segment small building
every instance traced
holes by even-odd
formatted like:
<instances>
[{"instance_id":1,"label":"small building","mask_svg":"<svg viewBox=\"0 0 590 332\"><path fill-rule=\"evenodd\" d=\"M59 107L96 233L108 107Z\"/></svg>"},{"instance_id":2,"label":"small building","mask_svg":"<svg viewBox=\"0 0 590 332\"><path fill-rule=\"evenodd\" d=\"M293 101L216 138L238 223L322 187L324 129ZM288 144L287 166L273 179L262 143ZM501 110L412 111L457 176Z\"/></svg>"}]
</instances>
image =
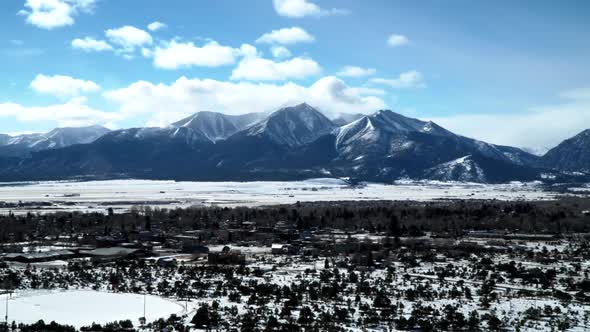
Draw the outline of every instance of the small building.
<instances>
[{"instance_id":1,"label":"small building","mask_svg":"<svg viewBox=\"0 0 590 332\"><path fill-rule=\"evenodd\" d=\"M45 262L59 260L66 260L75 257L75 253L69 250L52 250L52 251L32 253L14 253L6 254L3 258L7 261L19 262L24 263L32 263Z\"/></svg>"},{"instance_id":2,"label":"small building","mask_svg":"<svg viewBox=\"0 0 590 332\"><path fill-rule=\"evenodd\" d=\"M80 255L90 257L92 261L103 262L107 262L114 261L125 258L135 258L144 257L146 254L144 250L140 249L133 248L115 247L111 247L107 248L99 248L92 250L80 250Z\"/></svg>"},{"instance_id":3,"label":"small building","mask_svg":"<svg viewBox=\"0 0 590 332\"><path fill-rule=\"evenodd\" d=\"M174 240L180 242L181 250L184 253L201 254L205 254L209 252L209 248L202 244L202 240L200 236L186 235L178 235L173 237Z\"/></svg>"},{"instance_id":4,"label":"small building","mask_svg":"<svg viewBox=\"0 0 590 332\"><path fill-rule=\"evenodd\" d=\"M240 252L242 251L236 250L230 250L227 246L220 252L209 252L208 257L208 263L215 265L241 265L246 263L246 259L245 255Z\"/></svg>"}]
</instances>

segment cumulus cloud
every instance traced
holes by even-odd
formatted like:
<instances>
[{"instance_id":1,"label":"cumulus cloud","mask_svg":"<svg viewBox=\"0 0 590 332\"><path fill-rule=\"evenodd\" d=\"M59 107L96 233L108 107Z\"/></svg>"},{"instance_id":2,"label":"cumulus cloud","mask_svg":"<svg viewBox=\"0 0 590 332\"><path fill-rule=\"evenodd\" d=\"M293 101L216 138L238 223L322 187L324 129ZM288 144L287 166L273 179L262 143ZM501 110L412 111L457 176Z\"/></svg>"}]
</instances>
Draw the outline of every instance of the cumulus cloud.
<instances>
[{"instance_id":1,"label":"cumulus cloud","mask_svg":"<svg viewBox=\"0 0 590 332\"><path fill-rule=\"evenodd\" d=\"M162 46L157 46L153 53L154 61L154 66L164 69L176 69L186 67L196 66L215 67L232 64L236 61L236 57L240 55L240 50L228 46L224 46L214 41L210 41L202 46L198 46L191 42L182 42L172 41Z\"/></svg>"},{"instance_id":2,"label":"cumulus cloud","mask_svg":"<svg viewBox=\"0 0 590 332\"><path fill-rule=\"evenodd\" d=\"M151 23L147 26L148 30L149 30L153 32L154 31L160 30L167 27L167 25L161 22L157 21Z\"/></svg>"},{"instance_id":3,"label":"cumulus cloud","mask_svg":"<svg viewBox=\"0 0 590 332\"><path fill-rule=\"evenodd\" d=\"M150 45L154 42L150 34L144 30L137 28L133 26L124 26L122 27L113 29L109 29L104 32L106 36L110 42L121 47L123 52L132 52L137 48L146 45Z\"/></svg>"},{"instance_id":4,"label":"cumulus cloud","mask_svg":"<svg viewBox=\"0 0 590 332\"><path fill-rule=\"evenodd\" d=\"M299 27L291 27L272 31L264 34L256 40L257 43L276 44L286 44L284 45L299 43L306 43L313 42L316 38L303 29Z\"/></svg>"},{"instance_id":5,"label":"cumulus cloud","mask_svg":"<svg viewBox=\"0 0 590 332\"><path fill-rule=\"evenodd\" d=\"M357 77L370 76L375 74L376 70L373 68L365 68L354 66L346 66L340 70L337 74L338 76L351 77Z\"/></svg>"},{"instance_id":6,"label":"cumulus cloud","mask_svg":"<svg viewBox=\"0 0 590 332\"><path fill-rule=\"evenodd\" d=\"M45 106L34 106L30 107L15 103L0 103L0 118L5 117L15 118L19 122L30 122L53 123L60 127L69 126L75 127L96 124L106 124L113 121L117 121L121 119L120 115L116 113L106 112L94 109L87 105L87 100L83 97L78 97L70 100L65 103Z\"/></svg>"},{"instance_id":7,"label":"cumulus cloud","mask_svg":"<svg viewBox=\"0 0 590 332\"><path fill-rule=\"evenodd\" d=\"M47 76L39 73L30 84L30 87L35 91L39 93L52 95L60 97L67 97L78 96L84 93L95 92L101 89L99 85L92 81L78 79L68 76L57 75Z\"/></svg>"},{"instance_id":8,"label":"cumulus cloud","mask_svg":"<svg viewBox=\"0 0 590 332\"><path fill-rule=\"evenodd\" d=\"M110 51L114 48L104 40L98 40L91 37L86 37L82 39L78 38L72 40L71 44L72 48L79 49L88 52L94 51L97 52L106 51Z\"/></svg>"},{"instance_id":9,"label":"cumulus cloud","mask_svg":"<svg viewBox=\"0 0 590 332\"><path fill-rule=\"evenodd\" d=\"M189 114L202 110L208 110L222 112L228 114L241 114L250 112L273 111L284 105L300 103L304 101L318 107L325 112L335 114L341 112L369 113L385 107L385 103L379 97L362 95L355 89L347 85L340 79L333 77L324 77L308 87L289 82L282 84L219 81L210 79L190 79L182 77L171 84L156 84L144 81L138 81L124 88L110 91L104 93L105 98L119 105L119 113L126 116L141 115L150 115L150 124L161 123L163 119L167 119L168 123ZM168 110L174 110L170 114Z\"/></svg>"},{"instance_id":10,"label":"cumulus cloud","mask_svg":"<svg viewBox=\"0 0 590 332\"><path fill-rule=\"evenodd\" d=\"M321 66L311 58L298 57L283 61L275 61L255 56L246 56L241 60L236 68L232 71L231 80L251 80L278 81L292 79L300 79L321 74Z\"/></svg>"},{"instance_id":11,"label":"cumulus cloud","mask_svg":"<svg viewBox=\"0 0 590 332\"><path fill-rule=\"evenodd\" d=\"M17 13L26 17L26 22L37 27L50 30L55 28L72 25L75 23L74 17L76 16L81 12L91 12L95 4L96 0L26 0L24 9Z\"/></svg>"},{"instance_id":12,"label":"cumulus cloud","mask_svg":"<svg viewBox=\"0 0 590 332\"><path fill-rule=\"evenodd\" d=\"M408 44L409 42L408 38L406 36L397 34L392 34L388 37L387 41L387 45L389 45L391 47L396 47Z\"/></svg>"},{"instance_id":13,"label":"cumulus cloud","mask_svg":"<svg viewBox=\"0 0 590 332\"><path fill-rule=\"evenodd\" d=\"M335 8L329 9L324 9L312 2L307 0L273 0L273 4L276 12L281 16L293 18L300 18L308 16L317 17L332 15L339 15L348 14L348 10Z\"/></svg>"},{"instance_id":14,"label":"cumulus cloud","mask_svg":"<svg viewBox=\"0 0 590 332\"><path fill-rule=\"evenodd\" d=\"M544 151L557 145L565 139L572 137L582 131L590 128L590 88L583 88L562 92L560 95L564 102L552 105L538 106L524 112L481 114L458 114L435 118L432 120L447 128L460 134L497 144L530 148L535 151Z\"/></svg>"},{"instance_id":15,"label":"cumulus cloud","mask_svg":"<svg viewBox=\"0 0 590 332\"><path fill-rule=\"evenodd\" d=\"M291 56L292 55L288 48L287 48L283 46L273 46L271 49L271 54L276 58L287 58Z\"/></svg>"},{"instance_id":16,"label":"cumulus cloud","mask_svg":"<svg viewBox=\"0 0 590 332\"><path fill-rule=\"evenodd\" d=\"M411 71L403 72L396 78L392 79L378 78L374 78L369 81L373 83L386 85L392 88L397 89L416 88L425 87L422 74L417 71L413 70Z\"/></svg>"}]
</instances>

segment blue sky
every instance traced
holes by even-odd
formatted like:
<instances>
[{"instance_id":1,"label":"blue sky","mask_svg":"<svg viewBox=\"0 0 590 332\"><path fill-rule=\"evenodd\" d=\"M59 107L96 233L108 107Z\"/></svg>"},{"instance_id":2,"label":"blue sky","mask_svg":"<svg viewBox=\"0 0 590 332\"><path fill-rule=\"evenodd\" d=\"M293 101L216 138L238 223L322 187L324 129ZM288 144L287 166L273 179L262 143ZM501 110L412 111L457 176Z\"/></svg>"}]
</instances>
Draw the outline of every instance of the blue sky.
<instances>
[{"instance_id":1,"label":"blue sky","mask_svg":"<svg viewBox=\"0 0 590 332\"><path fill-rule=\"evenodd\" d=\"M208 1L170 0L2 0L0 9L0 132L14 133L51 130L55 126L76 126L96 123L114 128L150 125L165 125L191 113L206 110L235 114L257 111L270 111L286 104L306 101L332 116L340 112L370 113L380 108L389 108L406 115L435 121L459 133L496 143L544 149L590 126L590 4L586 1L494 1L294 0Z\"/></svg>"}]
</instances>

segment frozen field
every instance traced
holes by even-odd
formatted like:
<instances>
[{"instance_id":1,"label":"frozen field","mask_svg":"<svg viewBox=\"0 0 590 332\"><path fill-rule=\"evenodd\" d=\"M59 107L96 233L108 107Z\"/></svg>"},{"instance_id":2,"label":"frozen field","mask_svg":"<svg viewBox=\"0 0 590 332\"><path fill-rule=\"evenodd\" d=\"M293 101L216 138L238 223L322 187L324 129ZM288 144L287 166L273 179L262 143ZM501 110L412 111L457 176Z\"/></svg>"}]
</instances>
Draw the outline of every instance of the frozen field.
<instances>
[{"instance_id":1,"label":"frozen field","mask_svg":"<svg viewBox=\"0 0 590 332\"><path fill-rule=\"evenodd\" d=\"M542 191L538 184L530 183L514 183L498 185L488 185L467 183L413 182L399 182L394 185L372 184L356 187L352 187L342 180L334 179L312 179L312 180L289 182L190 182L131 180L121 180L77 182L4 183L0 183L0 202L16 204L22 202L27 204L21 207L8 206L0 209L0 213L11 211L15 212L64 210L103 211L108 207L112 207L116 210L126 210L133 206L140 205L168 207L185 207L197 205L242 206L257 206L312 201L383 200L410 200L427 201L439 199L488 199L511 200L545 200L555 198L556 194Z\"/></svg>"},{"instance_id":2,"label":"frozen field","mask_svg":"<svg viewBox=\"0 0 590 332\"><path fill-rule=\"evenodd\" d=\"M94 322L102 324L118 320L131 319L134 325L138 325L138 320L143 314L144 296L136 294L110 293L94 291L75 290L77 291L44 291L17 293L8 301L8 318L9 322L13 321L27 323L34 323L41 319L47 323L54 321L76 327L89 326ZM184 308L181 304L155 296L146 296L146 316L148 322L168 317L172 314L179 314L183 313ZM1 295L0 300L0 312L5 313L6 295Z\"/></svg>"}]
</instances>

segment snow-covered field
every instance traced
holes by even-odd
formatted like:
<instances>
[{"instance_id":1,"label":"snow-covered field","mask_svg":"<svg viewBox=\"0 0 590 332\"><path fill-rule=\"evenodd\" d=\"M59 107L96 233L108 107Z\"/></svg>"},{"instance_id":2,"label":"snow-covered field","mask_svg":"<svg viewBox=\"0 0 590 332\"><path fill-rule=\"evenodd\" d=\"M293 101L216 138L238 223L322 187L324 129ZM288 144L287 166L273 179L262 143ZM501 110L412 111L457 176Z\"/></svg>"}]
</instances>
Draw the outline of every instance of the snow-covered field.
<instances>
[{"instance_id":1,"label":"snow-covered field","mask_svg":"<svg viewBox=\"0 0 590 332\"><path fill-rule=\"evenodd\" d=\"M556 198L556 194L542 191L539 184L531 183L515 183L496 185L490 185L470 183L416 182L399 181L392 185L370 183L363 186L352 187L340 179L312 179L304 181L284 182L189 182L134 180L119 180L80 182L0 183L0 202L16 203L21 202L52 202L51 206L36 207L34 204L25 208L10 208L0 209L0 213L10 211L47 211L58 210L103 211L108 207L112 207L116 210L126 210L135 205L141 205L167 207L187 207L196 205L243 206L255 206L279 204L291 204L300 201L393 200L408 200L427 201L439 199L488 199L511 200L543 200Z\"/></svg>"},{"instance_id":2,"label":"snow-covered field","mask_svg":"<svg viewBox=\"0 0 590 332\"><path fill-rule=\"evenodd\" d=\"M144 299L143 295L133 294L113 293L85 290L74 290L70 291L32 291L18 292L12 295L8 302L8 322L16 321L18 323L34 323L41 319L48 323L53 321L74 326L78 328L91 325L93 322L101 324L120 320L132 319L134 326L138 324L139 317L143 316ZM146 297L146 317L148 322L168 317L172 314L179 314L184 313L184 306L174 301L151 295ZM6 306L6 295L1 295L0 300L0 311L4 314Z\"/></svg>"}]
</instances>

